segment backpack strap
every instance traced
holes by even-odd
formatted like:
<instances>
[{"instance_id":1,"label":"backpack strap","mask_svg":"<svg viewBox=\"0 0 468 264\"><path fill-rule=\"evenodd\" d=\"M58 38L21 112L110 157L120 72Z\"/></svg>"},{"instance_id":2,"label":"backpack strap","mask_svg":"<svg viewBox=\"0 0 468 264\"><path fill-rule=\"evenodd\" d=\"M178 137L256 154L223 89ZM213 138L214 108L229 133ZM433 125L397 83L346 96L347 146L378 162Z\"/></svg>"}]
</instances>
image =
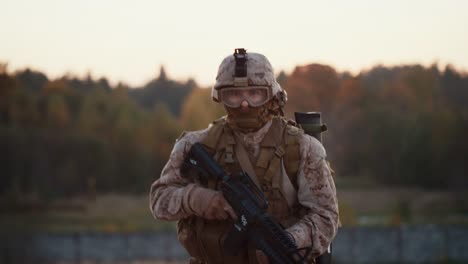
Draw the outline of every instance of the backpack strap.
<instances>
[{"instance_id":1,"label":"backpack strap","mask_svg":"<svg viewBox=\"0 0 468 264\"><path fill-rule=\"evenodd\" d=\"M297 177L301 157L300 156L300 149L299 138L303 132L300 128L288 122L284 139L286 147L285 148L286 153L285 153L283 162L284 162L285 169L288 176L295 189L298 190Z\"/></svg>"}]
</instances>

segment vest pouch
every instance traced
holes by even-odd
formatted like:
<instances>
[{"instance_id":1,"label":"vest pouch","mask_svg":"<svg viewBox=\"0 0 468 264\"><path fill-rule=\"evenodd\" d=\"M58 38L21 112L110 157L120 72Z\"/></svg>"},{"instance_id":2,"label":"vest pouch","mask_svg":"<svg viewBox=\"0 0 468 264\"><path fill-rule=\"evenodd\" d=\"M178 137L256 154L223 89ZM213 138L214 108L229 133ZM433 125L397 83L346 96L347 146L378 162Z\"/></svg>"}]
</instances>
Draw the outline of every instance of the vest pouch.
<instances>
[{"instance_id":1,"label":"vest pouch","mask_svg":"<svg viewBox=\"0 0 468 264\"><path fill-rule=\"evenodd\" d=\"M206 263L227 263L231 264L240 263L247 263L245 254L247 250L241 250L238 256L227 256L223 255L224 242L225 238L233 224L231 220L205 220L204 226L203 230L199 233L201 245L203 248L206 255Z\"/></svg>"},{"instance_id":2,"label":"vest pouch","mask_svg":"<svg viewBox=\"0 0 468 264\"><path fill-rule=\"evenodd\" d=\"M291 217L290 210L287 201L282 194L281 190L278 188L272 188L267 192L265 192L265 196L269 203L268 209L268 213L274 217L284 226L283 222L288 222L287 220Z\"/></svg>"},{"instance_id":3,"label":"vest pouch","mask_svg":"<svg viewBox=\"0 0 468 264\"><path fill-rule=\"evenodd\" d=\"M186 249L190 256L197 259L202 259L202 256L197 239L196 232L196 227L195 223L196 219L195 217L191 217L182 219L177 222L177 237L182 246Z\"/></svg>"}]
</instances>

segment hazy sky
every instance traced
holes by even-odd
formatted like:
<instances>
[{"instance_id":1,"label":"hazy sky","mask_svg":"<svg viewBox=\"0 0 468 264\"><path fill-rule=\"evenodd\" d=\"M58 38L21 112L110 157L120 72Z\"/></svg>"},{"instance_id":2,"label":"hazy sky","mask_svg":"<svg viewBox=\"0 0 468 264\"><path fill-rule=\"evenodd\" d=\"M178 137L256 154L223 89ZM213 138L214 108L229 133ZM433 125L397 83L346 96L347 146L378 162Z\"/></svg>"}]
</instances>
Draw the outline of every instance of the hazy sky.
<instances>
[{"instance_id":1,"label":"hazy sky","mask_svg":"<svg viewBox=\"0 0 468 264\"><path fill-rule=\"evenodd\" d=\"M403 63L421 63L425 65L438 61L441 66L450 63L463 70L468 70L468 1L456 0L421 1L417 0L301 1L270 1L172 0L161 1L151 0L0 0L0 62L8 62L10 71L29 66L46 73L53 78L70 72L83 77L89 70L94 77L106 76L113 84L120 80L134 86L142 85L159 73L159 66L164 64L169 77L184 80L192 77L201 85L213 85L218 65L222 59L240 47L265 54L271 61L276 71L283 70L292 71L296 65L318 62L328 64L340 71L347 70L356 73L377 64L393 65Z\"/></svg>"}]
</instances>

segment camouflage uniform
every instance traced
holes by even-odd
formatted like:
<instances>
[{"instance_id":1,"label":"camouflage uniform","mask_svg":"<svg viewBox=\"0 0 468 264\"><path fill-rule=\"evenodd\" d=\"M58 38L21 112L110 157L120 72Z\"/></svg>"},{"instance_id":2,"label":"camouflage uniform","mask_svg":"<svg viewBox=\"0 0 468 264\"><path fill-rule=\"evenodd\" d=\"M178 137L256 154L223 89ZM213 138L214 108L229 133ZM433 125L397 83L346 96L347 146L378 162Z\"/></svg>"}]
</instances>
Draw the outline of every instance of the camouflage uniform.
<instances>
[{"instance_id":1,"label":"camouflage uniform","mask_svg":"<svg viewBox=\"0 0 468 264\"><path fill-rule=\"evenodd\" d=\"M229 130L229 125L225 119L203 130L186 133L177 140L169 159L162 172L160 178L152 184L150 194L150 206L153 216L158 219L174 221L179 219L179 239L193 257L197 258L202 263L241 263L257 263L248 253L242 258L232 258L223 256L221 252L202 252L206 251L220 251L207 244L200 254L200 248L204 242L198 238L204 235L216 234L215 242L221 241L226 232L225 227L232 225L232 221L206 221L197 216L194 208L196 193L206 188L218 189L216 185L207 185L181 175L181 166L184 159L193 144L197 142L205 142L213 137L212 132L217 127L222 129L218 136L223 141L232 131L232 137L236 144L243 144L252 164L256 164L263 154L265 147L265 142L275 138L274 133L280 129L285 130L284 135L291 134L296 141L298 153L297 162L297 173L292 177L288 175L283 157L277 174L279 192L273 192L270 184L262 176L258 179L270 203L269 213L285 226L287 231L293 236L299 248L311 246L314 257L323 254L336 234L339 222L338 217L338 207L334 182L326 158L325 150L319 141L290 125L283 118L274 118L264 124L261 128L254 132L243 132L235 130ZM238 170L240 166L231 166L223 162L219 155L214 155L226 171L230 172ZM291 191L286 189L280 182L290 182L294 187L292 201L285 198ZM227 151L225 146L215 147L215 153ZM205 227L200 230L199 222ZM208 201L211 197L203 197ZM233 157L236 161L236 152Z\"/></svg>"}]
</instances>

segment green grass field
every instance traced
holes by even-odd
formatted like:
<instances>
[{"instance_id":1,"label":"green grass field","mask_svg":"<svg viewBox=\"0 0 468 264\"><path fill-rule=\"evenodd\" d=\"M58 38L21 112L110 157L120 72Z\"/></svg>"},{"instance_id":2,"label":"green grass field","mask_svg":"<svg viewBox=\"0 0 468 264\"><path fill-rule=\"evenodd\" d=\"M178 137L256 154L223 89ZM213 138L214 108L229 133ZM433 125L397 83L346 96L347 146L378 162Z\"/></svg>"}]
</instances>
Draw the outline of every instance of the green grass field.
<instances>
[{"instance_id":1,"label":"green grass field","mask_svg":"<svg viewBox=\"0 0 468 264\"><path fill-rule=\"evenodd\" d=\"M98 196L95 201L80 200L66 201L51 203L47 209L32 212L24 211L11 212L3 215L0 219L0 230L4 232L32 232L36 231L59 232L129 232L152 231L175 230L175 223L155 220L152 216L149 208L147 196L106 195Z\"/></svg>"},{"instance_id":2,"label":"green grass field","mask_svg":"<svg viewBox=\"0 0 468 264\"><path fill-rule=\"evenodd\" d=\"M79 199L55 201L35 210L19 210L2 213L0 220L0 232L56 232L60 233L77 232L135 232L175 230L176 223L154 220L150 212L147 195L135 196L111 194L97 196L96 200ZM404 224L431 224L468 225L468 198L453 193L417 190L413 189L366 188L360 189L338 188L338 195L340 207L340 216L343 226L396 226Z\"/></svg>"}]
</instances>

